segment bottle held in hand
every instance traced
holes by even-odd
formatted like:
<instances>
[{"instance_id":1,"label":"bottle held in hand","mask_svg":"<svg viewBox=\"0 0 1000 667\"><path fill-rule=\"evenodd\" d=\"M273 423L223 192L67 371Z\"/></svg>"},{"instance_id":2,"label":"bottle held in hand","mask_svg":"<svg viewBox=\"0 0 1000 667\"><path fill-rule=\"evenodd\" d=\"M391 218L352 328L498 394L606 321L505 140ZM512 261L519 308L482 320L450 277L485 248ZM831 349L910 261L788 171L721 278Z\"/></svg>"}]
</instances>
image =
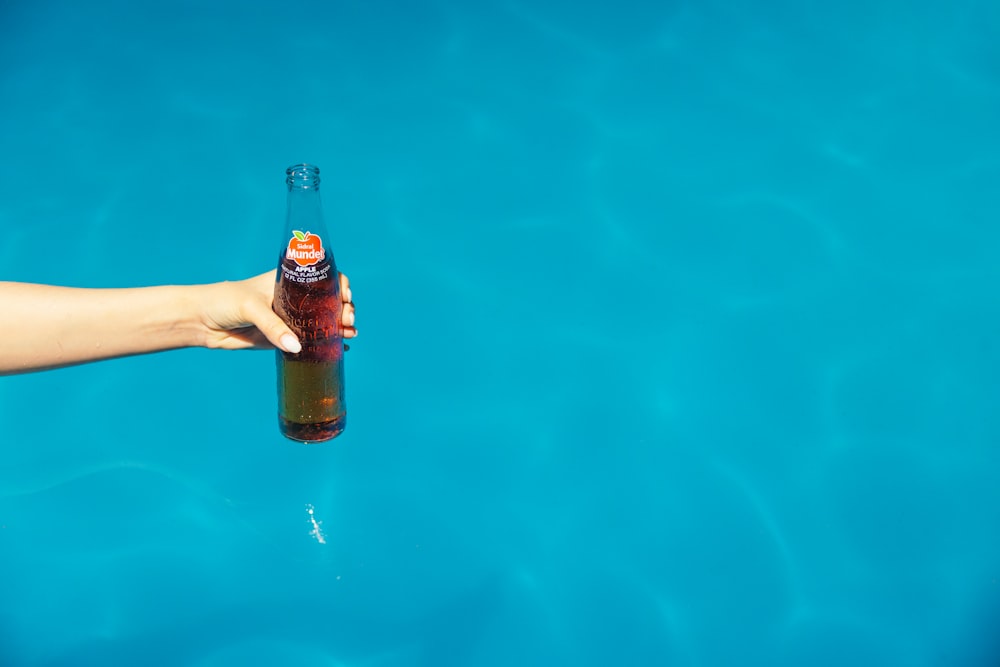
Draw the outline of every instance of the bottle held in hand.
<instances>
[{"instance_id":1,"label":"bottle held in hand","mask_svg":"<svg viewBox=\"0 0 1000 667\"><path fill-rule=\"evenodd\" d=\"M323 217L319 189L319 169L313 165L299 164L286 169L286 182L288 186L287 214L276 278L273 308L297 336L302 346L301 352L294 354L276 350L279 428L284 436L295 441L310 443L328 441L343 432L347 421L344 389L342 306L339 277Z\"/></svg>"}]
</instances>

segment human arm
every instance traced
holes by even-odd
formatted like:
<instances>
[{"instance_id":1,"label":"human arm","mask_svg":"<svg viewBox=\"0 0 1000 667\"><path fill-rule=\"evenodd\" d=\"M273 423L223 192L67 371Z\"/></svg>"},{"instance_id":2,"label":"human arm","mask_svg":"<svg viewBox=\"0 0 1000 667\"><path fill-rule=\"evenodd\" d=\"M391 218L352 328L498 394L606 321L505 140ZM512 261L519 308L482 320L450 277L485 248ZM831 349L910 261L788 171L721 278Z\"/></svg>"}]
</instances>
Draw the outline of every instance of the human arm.
<instances>
[{"instance_id":1,"label":"human arm","mask_svg":"<svg viewBox=\"0 0 1000 667\"><path fill-rule=\"evenodd\" d=\"M275 274L271 271L246 280L197 285L177 285L113 289L75 288L0 281L0 375L42 370L110 358L187 347L234 349L278 347L290 352L296 352L298 343L290 330L271 309ZM345 303L343 311L344 337L350 338L356 335L351 291L347 277L341 274L341 293Z\"/></svg>"}]
</instances>

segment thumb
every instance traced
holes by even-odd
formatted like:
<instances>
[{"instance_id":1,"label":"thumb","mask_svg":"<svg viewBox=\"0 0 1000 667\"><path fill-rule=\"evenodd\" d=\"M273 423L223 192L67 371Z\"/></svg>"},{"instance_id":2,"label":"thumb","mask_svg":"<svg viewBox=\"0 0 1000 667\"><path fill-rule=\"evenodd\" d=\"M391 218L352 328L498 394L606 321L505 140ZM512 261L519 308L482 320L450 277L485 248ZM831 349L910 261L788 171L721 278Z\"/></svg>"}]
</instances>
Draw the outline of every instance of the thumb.
<instances>
[{"instance_id":1,"label":"thumb","mask_svg":"<svg viewBox=\"0 0 1000 667\"><path fill-rule=\"evenodd\" d=\"M276 347L287 352L295 354L301 351L301 344L295 335L273 310L260 301L253 301L247 305L247 313L249 321Z\"/></svg>"}]
</instances>

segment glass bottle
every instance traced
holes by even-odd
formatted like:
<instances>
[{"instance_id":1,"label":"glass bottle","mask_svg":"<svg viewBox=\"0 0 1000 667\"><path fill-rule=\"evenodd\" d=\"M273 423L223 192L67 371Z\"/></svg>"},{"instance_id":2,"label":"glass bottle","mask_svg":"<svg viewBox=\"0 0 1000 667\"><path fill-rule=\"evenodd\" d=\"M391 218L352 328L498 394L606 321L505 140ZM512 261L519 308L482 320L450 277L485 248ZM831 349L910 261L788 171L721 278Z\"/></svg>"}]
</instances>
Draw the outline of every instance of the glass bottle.
<instances>
[{"instance_id":1,"label":"glass bottle","mask_svg":"<svg viewBox=\"0 0 1000 667\"><path fill-rule=\"evenodd\" d=\"M297 336L303 348L298 354L276 351L279 429L286 438L305 443L322 442L338 436L346 426L346 410L344 388L342 306L339 277L322 214L319 170L315 165L297 164L286 169L287 197L287 213L275 284L273 308Z\"/></svg>"}]
</instances>

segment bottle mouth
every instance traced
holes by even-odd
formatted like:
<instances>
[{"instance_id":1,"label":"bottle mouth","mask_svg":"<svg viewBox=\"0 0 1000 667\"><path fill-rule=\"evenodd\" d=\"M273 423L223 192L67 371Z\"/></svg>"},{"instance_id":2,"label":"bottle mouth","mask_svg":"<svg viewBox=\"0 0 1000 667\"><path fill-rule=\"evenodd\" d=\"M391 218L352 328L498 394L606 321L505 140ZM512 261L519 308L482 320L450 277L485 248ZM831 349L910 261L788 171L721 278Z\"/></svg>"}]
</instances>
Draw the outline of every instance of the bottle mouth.
<instances>
[{"instance_id":1,"label":"bottle mouth","mask_svg":"<svg viewBox=\"0 0 1000 667\"><path fill-rule=\"evenodd\" d=\"M286 168L286 182L289 187L308 189L311 188L318 188L320 183L319 168L315 165L304 163L300 163Z\"/></svg>"}]
</instances>

